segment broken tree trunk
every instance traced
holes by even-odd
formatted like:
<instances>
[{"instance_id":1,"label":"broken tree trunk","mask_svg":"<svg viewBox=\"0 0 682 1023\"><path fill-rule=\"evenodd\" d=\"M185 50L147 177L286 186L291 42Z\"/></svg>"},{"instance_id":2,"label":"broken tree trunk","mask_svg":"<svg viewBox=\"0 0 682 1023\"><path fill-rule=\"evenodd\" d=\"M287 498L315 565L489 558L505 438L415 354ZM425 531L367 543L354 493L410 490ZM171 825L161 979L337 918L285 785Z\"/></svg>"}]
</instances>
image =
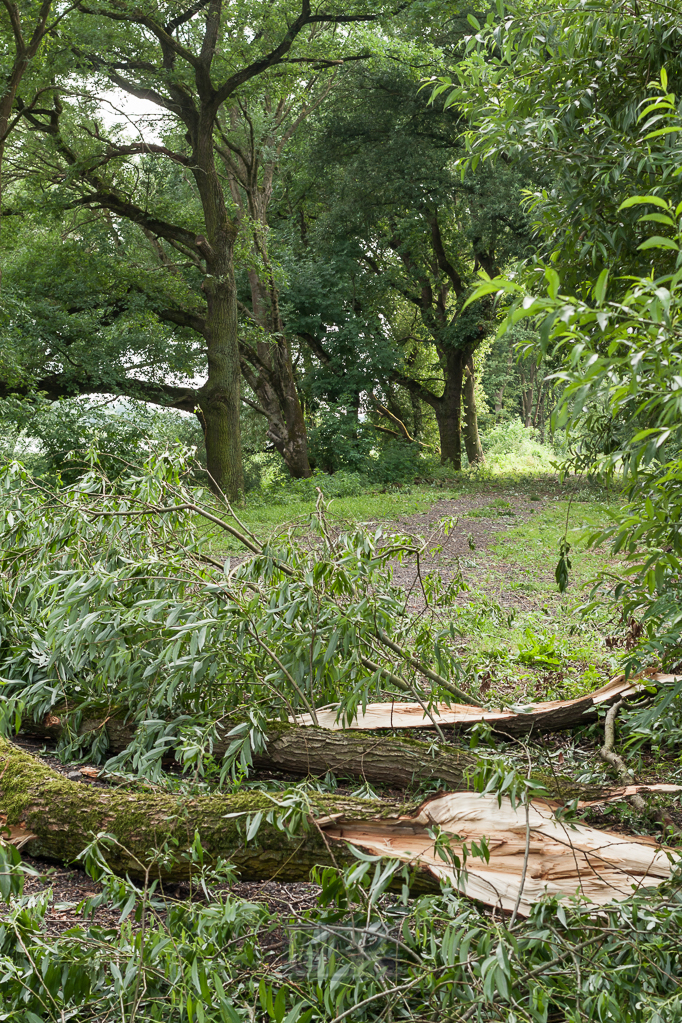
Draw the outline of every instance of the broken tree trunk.
<instances>
[{"instance_id":1,"label":"broken tree trunk","mask_svg":"<svg viewBox=\"0 0 682 1023\"><path fill-rule=\"evenodd\" d=\"M151 872L173 881L189 877L190 863L184 858L198 832L208 860L230 859L245 880L308 881L311 868L317 864L348 863L352 858L343 844L333 853L320 828L310 825L308 830L293 838L264 819L254 840L246 842L246 822L260 812L264 816L276 808L276 798L261 792L248 791L235 794L192 797L149 791L122 791L70 781L6 740L0 738L0 815L12 842L33 855L61 862L72 862L98 833L114 834L118 844L105 851L105 858L114 872L141 878L153 852L168 843L177 855L176 862ZM309 798L313 815L322 819L340 816L356 819L402 813L414 808L411 804L312 794Z\"/></svg>"},{"instance_id":2,"label":"broken tree trunk","mask_svg":"<svg viewBox=\"0 0 682 1023\"><path fill-rule=\"evenodd\" d=\"M555 818L550 805L539 802L514 808L508 799L472 793L447 794L418 806L334 796L308 795L307 827L292 835L265 818L270 811L278 811L277 796L259 792L191 797L163 793L111 791L67 780L27 753L0 738L0 812L7 827L8 840L36 855L71 862L96 835L106 831L117 839L102 850L115 872L177 880L187 876L191 865L185 855L198 834L207 860L228 859L246 880L306 880L314 864L344 865L353 859L348 843L416 867L415 890L436 889L439 879L448 879L465 893L485 903L525 913L542 895L584 895L592 905L627 897L635 886L653 886L671 875L671 861L648 840L604 833L580 824L568 826ZM434 844L434 828L440 829L450 840L452 852L463 858L462 844L486 841L490 859L477 862L470 856L463 874L440 856ZM247 822L262 814L261 826L252 842L245 839ZM166 856L157 864L152 849L175 848L176 860L170 865Z\"/></svg>"},{"instance_id":3,"label":"broken tree trunk","mask_svg":"<svg viewBox=\"0 0 682 1023\"><path fill-rule=\"evenodd\" d=\"M284 722L274 721L268 727L267 750L253 757L256 769L275 770L303 776L323 776L328 772L368 782L403 789L416 782L437 780L450 789L459 789L466 785L467 772L475 766L476 758L469 752L450 745L355 731L342 732L312 727L303 728ZM109 742L109 751L113 756L126 748L134 737L136 725L113 717L83 719L79 730L80 734L95 733L106 726ZM58 741L63 727L60 717L51 713L42 724L27 722L22 723L22 734ZM227 735L232 721L214 745L211 753L220 761L233 740Z\"/></svg>"},{"instance_id":4,"label":"broken tree trunk","mask_svg":"<svg viewBox=\"0 0 682 1023\"><path fill-rule=\"evenodd\" d=\"M653 673L643 677L626 679L624 675L617 676L597 691L571 700L558 700L529 704L520 709L505 709L495 710L460 704L438 704L430 709L430 715L426 714L421 704L396 702L368 704L364 712L360 711L349 723L338 719L338 711L334 708L316 710L317 724L330 730L357 729L361 730L380 729L434 728L436 722L441 727L469 727L481 722L487 722L496 730L516 736L532 732L536 734L581 726L596 721L599 709L636 694L648 686L674 682L681 676ZM312 723L310 715L298 715L296 720L299 725L306 726Z\"/></svg>"},{"instance_id":5,"label":"broken tree trunk","mask_svg":"<svg viewBox=\"0 0 682 1023\"><path fill-rule=\"evenodd\" d=\"M531 905L546 895L583 897L591 906L623 900L639 889L656 886L671 875L672 861L679 860L679 854L661 850L653 839L613 834L575 823L567 824L555 817L552 806L541 801L514 806L508 798L467 792L446 795L425 802L417 812L394 819L352 821L340 819L325 827L327 839L346 842L379 856L418 863L423 870L451 882L465 894L488 905L528 915ZM451 841L451 853L457 856L463 869L451 858L449 863L434 846L434 829L440 829ZM487 841L488 857L472 855L474 842L478 848L484 835ZM463 855L463 846L468 847L468 858Z\"/></svg>"}]
</instances>

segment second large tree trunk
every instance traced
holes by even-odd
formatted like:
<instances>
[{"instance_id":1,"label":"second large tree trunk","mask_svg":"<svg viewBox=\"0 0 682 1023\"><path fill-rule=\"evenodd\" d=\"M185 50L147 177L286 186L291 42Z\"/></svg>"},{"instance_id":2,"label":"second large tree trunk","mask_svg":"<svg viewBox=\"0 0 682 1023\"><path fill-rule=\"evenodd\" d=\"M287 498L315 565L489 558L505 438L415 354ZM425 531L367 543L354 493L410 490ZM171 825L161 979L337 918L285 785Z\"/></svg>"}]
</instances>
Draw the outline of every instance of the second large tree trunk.
<instances>
[{"instance_id":1,"label":"second large tree trunk","mask_svg":"<svg viewBox=\"0 0 682 1023\"><path fill-rule=\"evenodd\" d=\"M464 372L463 389L464 423L464 432L465 446L468 460L471 465L480 464L484 459L483 451L478 430L477 409L475 397L475 386L476 382L474 360L473 355L469 355L466 360Z\"/></svg>"},{"instance_id":2,"label":"second large tree trunk","mask_svg":"<svg viewBox=\"0 0 682 1023\"><path fill-rule=\"evenodd\" d=\"M278 292L273 282L266 286L254 270L249 275L251 287L253 315L269 336L268 340L257 344L254 350L245 346L242 367L245 377L257 396L268 423L267 436L284 460L292 478L310 478L312 474L308 453L307 429L297 388L290 347L280 312ZM263 214L264 232L268 229Z\"/></svg>"},{"instance_id":3,"label":"second large tree trunk","mask_svg":"<svg viewBox=\"0 0 682 1023\"><path fill-rule=\"evenodd\" d=\"M443 396L433 405L439 432L442 465L450 462L456 471L460 471L462 447L461 440L462 394L463 374L464 370L463 353L457 349L449 348L445 352L444 363L445 385Z\"/></svg>"}]
</instances>

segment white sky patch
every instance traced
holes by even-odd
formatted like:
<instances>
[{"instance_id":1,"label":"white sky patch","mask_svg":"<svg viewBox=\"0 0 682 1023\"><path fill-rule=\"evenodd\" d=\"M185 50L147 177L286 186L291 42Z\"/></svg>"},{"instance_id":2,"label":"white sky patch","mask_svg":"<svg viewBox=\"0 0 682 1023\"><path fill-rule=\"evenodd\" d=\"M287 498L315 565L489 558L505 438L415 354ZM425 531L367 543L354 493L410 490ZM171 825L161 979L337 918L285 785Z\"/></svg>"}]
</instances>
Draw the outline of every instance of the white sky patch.
<instances>
[{"instance_id":1,"label":"white sky patch","mask_svg":"<svg viewBox=\"0 0 682 1023\"><path fill-rule=\"evenodd\" d=\"M152 102L134 97L118 89L113 89L101 94L99 100L101 121L107 129L117 125L122 125L126 136L132 141L142 141L160 145L163 141L162 134L172 116Z\"/></svg>"}]
</instances>

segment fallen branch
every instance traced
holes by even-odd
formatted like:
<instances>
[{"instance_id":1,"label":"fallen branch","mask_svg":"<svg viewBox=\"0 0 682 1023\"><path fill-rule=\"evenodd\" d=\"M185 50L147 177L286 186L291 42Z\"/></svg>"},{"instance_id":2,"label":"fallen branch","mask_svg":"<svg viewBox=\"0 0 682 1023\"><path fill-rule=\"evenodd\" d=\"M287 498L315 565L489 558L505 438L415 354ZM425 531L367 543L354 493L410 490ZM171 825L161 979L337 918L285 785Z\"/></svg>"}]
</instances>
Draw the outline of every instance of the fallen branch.
<instances>
[{"instance_id":1,"label":"fallen branch","mask_svg":"<svg viewBox=\"0 0 682 1023\"><path fill-rule=\"evenodd\" d=\"M624 761L615 751L615 720L624 701L620 699L609 708L606 716L604 726L604 744L599 751L600 758L616 770L619 781L625 786L631 785L633 778ZM633 792L626 797L635 810L641 813L646 811L648 805L638 792Z\"/></svg>"},{"instance_id":2,"label":"fallen branch","mask_svg":"<svg viewBox=\"0 0 682 1023\"><path fill-rule=\"evenodd\" d=\"M274 770L303 777L323 777L329 772L373 785L381 785L400 790L426 782L454 791L469 788L471 774L477 765L477 758L468 750L446 743L427 742L407 737L356 731L331 731L324 728L300 727L284 722L271 722L267 732L267 749L253 756L254 768L262 770ZM579 805L593 805L623 797L623 789L577 783L568 776L533 772L533 779L543 785L549 796L557 800L557 807L579 799ZM80 735L97 733L103 728L107 728L110 754L118 754L130 744L135 734L135 723L110 716L82 720ZM26 722L22 734L58 741L64 728L60 718L52 713L40 724ZM217 762L223 758L232 741L228 733L234 722L228 722L211 748ZM679 791L679 786L640 786L647 791Z\"/></svg>"},{"instance_id":3,"label":"fallen branch","mask_svg":"<svg viewBox=\"0 0 682 1023\"><path fill-rule=\"evenodd\" d=\"M432 716L426 716L420 704L395 702L368 704L364 712L360 710L350 722L339 721L337 708L318 709L316 713L318 725L331 730L354 729L368 730L382 728L400 729L427 728L433 727L433 717L440 726L469 727L480 722L487 722L501 731L515 735L531 732L546 732L585 725L597 719L597 709L636 694L648 685L675 682L680 676L653 673L645 677L626 680L624 675L618 676L597 691L575 699L551 701L528 705L519 710L491 710L465 705L440 703L430 709ZM296 723L306 726L312 723L309 715L297 715Z\"/></svg>"}]
</instances>

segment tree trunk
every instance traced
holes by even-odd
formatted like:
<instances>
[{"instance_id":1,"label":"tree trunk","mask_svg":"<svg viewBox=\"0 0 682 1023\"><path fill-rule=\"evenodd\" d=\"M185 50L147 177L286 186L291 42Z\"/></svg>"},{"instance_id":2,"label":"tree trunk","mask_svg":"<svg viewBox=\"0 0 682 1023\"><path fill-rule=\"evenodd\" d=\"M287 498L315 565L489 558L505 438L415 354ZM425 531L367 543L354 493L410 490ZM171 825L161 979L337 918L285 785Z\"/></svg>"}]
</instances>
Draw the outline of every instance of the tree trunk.
<instances>
[{"instance_id":1,"label":"tree trunk","mask_svg":"<svg viewBox=\"0 0 682 1023\"><path fill-rule=\"evenodd\" d=\"M11 69L5 68L3 75L2 93L0 97L0 225L2 216L3 177L5 146L9 131L10 121L19 87L30 62L36 55L45 37L47 21L52 9L52 0L42 0L35 23L22 25L18 3L5 4L10 15L9 22L15 48L15 54ZM0 282L1 280L2 268L0 264Z\"/></svg>"},{"instance_id":2,"label":"tree trunk","mask_svg":"<svg viewBox=\"0 0 682 1023\"><path fill-rule=\"evenodd\" d=\"M478 430L477 411L475 399L475 369L473 355L469 354L466 360L464 373L463 392L464 416L464 432L465 444L468 460L471 465L480 464L484 459L483 451Z\"/></svg>"},{"instance_id":3,"label":"tree trunk","mask_svg":"<svg viewBox=\"0 0 682 1023\"><path fill-rule=\"evenodd\" d=\"M221 279L208 276L203 287L207 300L206 334L207 346L208 378L199 393L199 404L206 449L207 467L214 491L226 494L230 500L237 500L244 492L240 418L240 384L241 380L237 320L236 290L231 245L223 260L226 270Z\"/></svg>"},{"instance_id":4,"label":"tree trunk","mask_svg":"<svg viewBox=\"0 0 682 1023\"><path fill-rule=\"evenodd\" d=\"M394 789L407 789L422 782L440 783L450 790L457 791L468 787L468 779L478 760L471 752L446 743L427 742L357 730L331 731L325 728L301 727L274 721L268 728L267 750L254 756L254 768L264 770L276 770L305 777L323 777L330 772L374 785L387 785ZM562 801L576 798L594 800L605 794L604 786L579 784L569 777L535 772L533 776L544 785L548 793ZM135 733L134 724L112 718L100 719L83 719L78 734L107 729L110 753L117 754L128 746ZM45 724L24 723L22 734L55 740L61 735L62 723L58 717L50 715ZM224 734L214 745L212 753L217 762L221 760L232 740Z\"/></svg>"},{"instance_id":5,"label":"tree trunk","mask_svg":"<svg viewBox=\"0 0 682 1023\"><path fill-rule=\"evenodd\" d=\"M436 402L432 403L436 417L439 433L442 464L451 463L456 472L461 470L461 429L462 407L462 389L464 368L463 353L456 349L448 349L444 359L445 387L442 397Z\"/></svg>"},{"instance_id":6,"label":"tree trunk","mask_svg":"<svg viewBox=\"0 0 682 1023\"><path fill-rule=\"evenodd\" d=\"M330 772L375 784L406 788L413 784L436 779L452 789L459 789L464 785L467 772L475 766L476 758L469 752L447 744L437 744L402 737L398 738L354 730L334 731L325 728L301 727L281 722L272 722L268 730L267 751L253 757L256 769L277 770L292 774L321 777ZM115 718L82 720L78 734L95 733L106 726L109 743L108 752L114 755L127 748L135 733L135 725ZM49 715L44 724L23 722L22 734L58 741L62 731L62 720L55 715ZM213 747L213 756L220 761L233 740L226 735L231 725L226 725L226 730Z\"/></svg>"},{"instance_id":7,"label":"tree trunk","mask_svg":"<svg viewBox=\"0 0 682 1023\"><path fill-rule=\"evenodd\" d=\"M497 424L501 413L503 409L505 391L511 374L513 363L513 350L510 346L508 357L505 377L496 397L495 408L495 424Z\"/></svg>"},{"instance_id":8,"label":"tree trunk","mask_svg":"<svg viewBox=\"0 0 682 1023\"><path fill-rule=\"evenodd\" d=\"M6 740L0 738L0 808L7 840L34 855L71 863L98 834L114 835L115 841L103 840L99 849L113 871L138 878L159 877L166 881L184 880L193 870L188 852L198 836L207 864L222 858L231 862L245 880L307 881L315 865L345 866L355 861L348 843L421 869L412 874L412 891L438 890L440 878L447 878L460 890L491 905L528 912L531 904L549 892L571 895L584 888L594 902L631 895L632 884L655 885L671 874L672 862L646 840L616 836L577 824L566 842L566 825L556 820L551 807L541 801L514 807L508 798L472 793L447 793L421 804L306 793L298 810L302 811L300 824L289 832L276 825L291 822L291 807L277 805L277 795L254 791L193 797L156 792L111 790L69 780ZM450 837L454 851L462 855L461 843L489 839L490 857L479 864L470 858L464 877L439 858L434 847L434 824ZM535 840L528 854L526 833L530 822ZM259 816L256 834L249 841L245 834ZM599 872L594 867L595 849L599 851ZM523 889L526 905L518 907ZM154 850L165 850L160 858Z\"/></svg>"},{"instance_id":9,"label":"tree trunk","mask_svg":"<svg viewBox=\"0 0 682 1023\"><path fill-rule=\"evenodd\" d=\"M535 363L531 360L527 360L529 367L529 378L527 381L523 368L520 366L520 373L522 389L521 396L523 421L526 428L532 427L536 375Z\"/></svg>"},{"instance_id":10,"label":"tree trunk","mask_svg":"<svg viewBox=\"0 0 682 1023\"><path fill-rule=\"evenodd\" d=\"M118 842L104 853L112 870L139 878L144 875L144 866L150 863L150 852L168 842L178 859L151 872L173 882L187 877L191 871L188 859L181 860L198 832L207 860L230 859L244 880L266 880L276 877L278 881L308 880L313 865L353 862L344 844L332 847L314 824L292 838L265 819L252 843L245 840L246 821L258 813L265 815L277 807L265 793L248 791L230 795L221 794L191 798L145 790L121 792L68 780L6 740L0 738L0 813L11 832L11 841L26 847L28 854L62 862L72 862L98 833L114 834ZM349 816L356 820L392 816L413 808L413 804L315 795L310 795L310 812L323 820L331 815Z\"/></svg>"},{"instance_id":11,"label":"tree trunk","mask_svg":"<svg viewBox=\"0 0 682 1023\"><path fill-rule=\"evenodd\" d=\"M230 500L237 500L244 492L240 415L240 391L241 377L236 284L234 268L234 247L238 232L238 222L227 211L223 189L215 164L213 145L215 113L210 104L203 104L200 116L192 123L193 173L202 205L206 234L197 236L195 244L206 264L206 274L202 286L206 301L205 335L207 346L208 379L200 391L199 403L203 419L208 471L215 491L225 493Z\"/></svg>"},{"instance_id":12,"label":"tree trunk","mask_svg":"<svg viewBox=\"0 0 682 1023\"><path fill-rule=\"evenodd\" d=\"M268 422L267 436L281 456L293 478L307 478L313 475L309 460L307 430L295 380L288 341L283 336L271 344L258 344L259 372L254 372L253 367L242 364L245 377L257 396Z\"/></svg>"},{"instance_id":13,"label":"tree trunk","mask_svg":"<svg viewBox=\"0 0 682 1023\"><path fill-rule=\"evenodd\" d=\"M277 290L273 284L266 288L255 272L250 271L253 316L270 336L270 341L258 343L255 352L243 345L244 357L242 367L246 379L257 397L268 422L267 436L284 460L293 478L308 478L313 475L308 456L307 430L296 383L289 343L280 314ZM262 229L267 231L267 223Z\"/></svg>"}]
</instances>

